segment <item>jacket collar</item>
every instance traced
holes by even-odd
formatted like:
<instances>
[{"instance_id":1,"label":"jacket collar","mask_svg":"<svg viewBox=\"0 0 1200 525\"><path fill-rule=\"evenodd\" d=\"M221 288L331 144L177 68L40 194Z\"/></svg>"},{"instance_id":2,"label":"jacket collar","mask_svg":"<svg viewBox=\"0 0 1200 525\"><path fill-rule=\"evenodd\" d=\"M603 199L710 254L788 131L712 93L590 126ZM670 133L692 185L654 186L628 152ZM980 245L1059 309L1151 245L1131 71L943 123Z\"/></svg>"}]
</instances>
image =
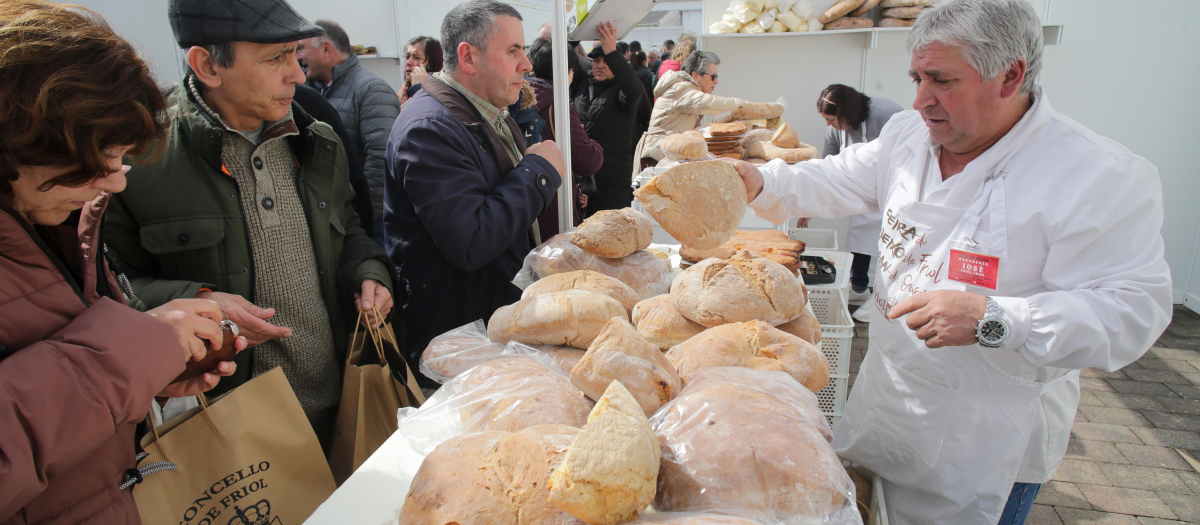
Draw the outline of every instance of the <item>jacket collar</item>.
<instances>
[{"instance_id":1,"label":"jacket collar","mask_svg":"<svg viewBox=\"0 0 1200 525\"><path fill-rule=\"evenodd\" d=\"M349 57L344 60L341 64L337 65L332 68L331 80L325 88L327 89L340 81L352 70L360 65L357 55L352 53Z\"/></svg>"},{"instance_id":2,"label":"jacket collar","mask_svg":"<svg viewBox=\"0 0 1200 525\"><path fill-rule=\"evenodd\" d=\"M490 143L497 161L503 173L507 173L516 167L516 160L509 158L507 150L498 134L492 126L484 121L477 108L465 98L465 96L433 75L428 75L422 85L422 90L431 96L449 110L453 116L461 122L470 130L475 133L484 135ZM504 117L519 151L523 154L526 148L522 135L511 115Z\"/></svg>"}]
</instances>

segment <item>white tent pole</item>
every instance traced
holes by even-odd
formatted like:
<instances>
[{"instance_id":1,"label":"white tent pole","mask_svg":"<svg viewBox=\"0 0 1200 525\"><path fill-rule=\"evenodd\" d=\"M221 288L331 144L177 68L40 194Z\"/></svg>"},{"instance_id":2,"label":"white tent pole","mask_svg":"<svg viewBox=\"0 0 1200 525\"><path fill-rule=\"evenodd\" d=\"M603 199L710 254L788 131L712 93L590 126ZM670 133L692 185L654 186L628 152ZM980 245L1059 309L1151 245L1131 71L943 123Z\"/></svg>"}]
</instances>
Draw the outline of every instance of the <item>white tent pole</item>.
<instances>
[{"instance_id":1,"label":"white tent pole","mask_svg":"<svg viewBox=\"0 0 1200 525\"><path fill-rule=\"evenodd\" d=\"M563 232L574 226L574 196L571 157L570 87L568 82L567 53L576 52L567 46L565 0L549 0L552 5L551 16L554 96L553 107L553 119L556 143L562 151L566 169L562 176L563 181L558 193L559 231Z\"/></svg>"}]
</instances>

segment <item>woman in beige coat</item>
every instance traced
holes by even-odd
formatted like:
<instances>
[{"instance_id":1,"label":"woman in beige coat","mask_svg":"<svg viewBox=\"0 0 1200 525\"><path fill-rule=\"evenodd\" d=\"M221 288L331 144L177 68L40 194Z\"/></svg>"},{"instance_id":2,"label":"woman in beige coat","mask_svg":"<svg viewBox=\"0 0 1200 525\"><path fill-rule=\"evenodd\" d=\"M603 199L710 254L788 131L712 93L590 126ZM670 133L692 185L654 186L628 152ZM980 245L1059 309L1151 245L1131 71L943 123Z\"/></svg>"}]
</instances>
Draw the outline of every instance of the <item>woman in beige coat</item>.
<instances>
[{"instance_id":1,"label":"woman in beige coat","mask_svg":"<svg viewBox=\"0 0 1200 525\"><path fill-rule=\"evenodd\" d=\"M660 160L664 157L659 144L667 136L697 128L703 115L714 116L746 104L746 100L734 97L720 97L712 94L718 82L717 65L721 62L715 53L703 51L694 51L684 60L681 71L670 71L659 80L654 92L656 98L648 130L639 141L634 158ZM641 170L641 159L634 163L634 178Z\"/></svg>"}]
</instances>

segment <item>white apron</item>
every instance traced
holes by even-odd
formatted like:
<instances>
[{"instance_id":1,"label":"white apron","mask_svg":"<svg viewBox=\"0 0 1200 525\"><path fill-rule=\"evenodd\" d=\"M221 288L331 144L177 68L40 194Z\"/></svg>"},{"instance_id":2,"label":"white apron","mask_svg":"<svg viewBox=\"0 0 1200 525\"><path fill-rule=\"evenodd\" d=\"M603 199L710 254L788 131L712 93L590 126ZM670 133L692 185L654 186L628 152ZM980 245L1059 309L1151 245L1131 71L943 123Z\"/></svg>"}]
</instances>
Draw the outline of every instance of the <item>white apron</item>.
<instances>
[{"instance_id":1,"label":"white apron","mask_svg":"<svg viewBox=\"0 0 1200 525\"><path fill-rule=\"evenodd\" d=\"M947 278L950 248L965 249L952 243L972 239L980 252L999 256L1001 267L1008 261L1003 215L994 211L1004 209L1004 186L1000 177L992 177L994 166L1003 166L1003 159L980 159L980 164L963 171L942 206L919 202L929 150L923 147L898 173L893 190L882 210L883 216L869 346L834 444L840 455L872 469L885 480L884 490L891 524L996 524L1018 474L1033 426L1040 395L1071 375L1046 384L1013 377L993 366L983 353L1000 351L973 346L930 349L906 326L906 316L891 322L883 316L894 306L913 294L940 289L967 290L967 285ZM990 231L979 231L981 212L989 209ZM972 287L971 292L987 294L988 290Z\"/></svg>"}]
</instances>

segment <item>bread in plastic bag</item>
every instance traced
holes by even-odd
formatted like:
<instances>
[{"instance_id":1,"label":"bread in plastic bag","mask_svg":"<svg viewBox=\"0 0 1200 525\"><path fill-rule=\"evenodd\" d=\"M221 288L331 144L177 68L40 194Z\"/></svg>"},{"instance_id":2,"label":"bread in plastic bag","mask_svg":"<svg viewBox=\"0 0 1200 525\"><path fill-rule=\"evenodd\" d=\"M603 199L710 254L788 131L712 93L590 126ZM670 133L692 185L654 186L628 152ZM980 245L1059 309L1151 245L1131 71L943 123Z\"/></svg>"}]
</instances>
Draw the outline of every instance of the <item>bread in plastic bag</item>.
<instances>
[{"instance_id":1,"label":"bread in plastic bag","mask_svg":"<svg viewBox=\"0 0 1200 525\"><path fill-rule=\"evenodd\" d=\"M700 132L688 132L678 133L667 136L660 144L660 148L663 152L665 158L672 160L699 160L709 153L706 141Z\"/></svg>"},{"instance_id":2,"label":"bread in plastic bag","mask_svg":"<svg viewBox=\"0 0 1200 525\"><path fill-rule=\"evenodd\" d=\"M737 6L731 7L731 12L737 20L743 24L746 24L756 19L760 12L743 3Z\"/></svg>"},{"instance_id":3,"label":"bread in plastic bag","mask_svg":"<svg viewBox=\"0 0 1200 525\"><path fill-rule=\"evenodd\" d=\"M420 408L402 407L398 412L398 429L408 440L417 454L426 455L444 441L462 434L492 430L517 431L540 424L561 424L581 428L595 404L570 382L568 374L564 372L548 356L532 353L524 356L505 356L487 361L470 369L445 383Z\"/></svg>"},{"instance_id":4,"label":"bread in plastic bag","mask_svg":"<svg viewBox=\"0 0 1200 525\"><path fill-rule=\"evenodd\" d=\"M740 24L736 27L725 22L717 22L709 25L709 34L730 34L737 33L740 28Z\"/></svg>"},{"instance_id":5,"label":"bread in plastic bag","mask_svg":"<svg viewBox=\"0 0 1200 525\"><path fill-rule=\"evenodd\" d=\"M759 34L767 32L765 28L755 20L750 20L752 21L746 23L746 25L738 32L741 33Z\"/></svg>"},{"instance_id":6,"label":"bread in plastic bag","mask_svg":"<svg viewBox=\"0 0 1200 525\"><path fill-rule=\"evenodd\" d=\"M728 12L722 15L721 23L723 22L739 29L744 23L740 22L732 12Z\"/></svg>"},{"instance_id":7,"label":"bread in plastic bag","mask_svg":"<svg viewBox=\"0 0 1200 525\"><path fill-rule=\"evenodd\" d=\"M497 309L488 322L488 336L492 341L505 343L513 341L529 345L564 345L586 349L612 316L628 318L629 313L622 305L610 296L585 290L567 290L531 296Z\"/></svg>"},{"instance_id":8,"label":"bread in plastic bag","mask_svg":"<svg viewBox=\"0 0 1200 525\"><path fill-rule=\"evenodd\" d=\"M711 509L732 509L765 523L795 524L804 523L861 524L861 518L855 504L854 485L830 445L828 425L817 407L817 398L785 374L736 368L714 368L703 371L675 398L650 419L663 453L654 508L660 511L701 511Z\"/></svg>"},{"instance_id":9,"label":"bread in plastic bag","mask_svg":"<svg viewBox=\"0 0 1200 525\"><path fill-rule=\"evenodd\" d=\"M777 21L781 22L784 24L788 31L797 32L801 32L808 31L808 24L806 19L801 18L792 11L782 12L777 18Z\"/></svg>"},{"instance_id":10,"label":"bread in plastic bag","mask_svg":"<svg viewBox=\"0 0 1200 525\"><path fill-rule=\"evenodd\" d=\"M780 14L790 12L797 0L776 0L777 8Z\"/></svg>"},{"instance_id":11,"label":"bread in plastic bag","mask_svg":"<svg viewBox=\"0 0 1200 525\"><path fill-rule=\"evenodd\" d=\"M729 514L720 514L713 512L692 513L688 512L662 512L645 515L629 524L632 525L762 525L760 521Z\"/></svg>"},{"instance_id":12,"label":"bread in plastic bag","mask_svg":"<svg viewBox=\"0 0 1200 525\"><path fill-rule=\"evenodd\" d=\"M664 404L674 398L682 387L681 379L658 346L646 340L625 318L612 318L590 346L583 358L570 372L571 382L593 400L598 400L614 380L619 380L636 400L648 417Z\"/></svg>"},{"instance_id":13,"label":"bread in plastic bag","mask_svg":"<svg viewBox=\"0 0 1200 525\"><path fill-rule=\"evenodd\" d=\"M447 441L434 449L422 464L414 477L404 504L398 515L399 525L423 525L431 523L455 523L468 516L476 523L486 523L490 525L526 525L548 523L563 525L584 525L581 521L555 508L548 500L547 480L551 471L561 463L562 457L578 429L561 425L538 425L515 433L492 431L460 436Z\"/></svg>"},{"instance_id":14,"label":"bread in plastic bag","mask_svg":"<svg viewBox=\"0 0 1200 525\"><path fill-rule=\"evenodd\" d=\"M789 374L809 390L816 392L826 388L831 370L828 361L819 348L795 335L785 332L759 320L743 323L731 323L711 328L669 350L665 356L686 384L699 371L712 367L737 366L760 370L782 371Z\"/></svg>"},{"instance_id":15,"label":"bread in plastic bag","mask_svg":"<svg viewBox=\"0 0 1200 525\"><path fill-rule=\"evenodd\" d=\"M769 9L762 12L755 20L764 28L770 28L774 24L778 11L774 9Z\"/></svg>"},{"instance_id":16,"label":"bread in plastic bag","mask_svg":"<svg viewBox=\"0 0 1200 525\"><path fill-rule=\"evenodd\" d=\"M629 286L643 299L667 293L670 286L670 263L647 250L640 250L624 258L614 259L603 258L590 254L571 243L572 230L555 236L536 248L526 257L523 267L512 283L523 289L539 279L555 274L579 270L590 270L615 278Z\"/></svg>"},{"instance_id":17,"label":"bread in plastic bag","mask_svg":"<svg viewBox=\"0 0 1200 525\"><path fill-rule=\"evenodd\" d=\"M590 291L606 295L618 301L627 311L631 311L639 300L637 293L627 285L612 277L596 272L588 270L578 270L544 277L527 287L520 298L524 299L537 295L574 289Z\"/></svg>"},{"instance_id":18,"label":"bread in plastic bag","mask_svg":"<svg viewBox=\"0 0 1200 525\"><path fill-rule=\"evenodd\" d=\"M632 313L632 323L636 326L638 333L661 350L666 351L675 346L706 330L704 326L684 317L674 306L669 295L663 295L643 300L636 305Z\"/></svg>"},{"instance_id":19,"label":"bread in plastic bag","mask_svg":"<svg viewBox=\"0 0 1200 525\"><path fill-rule=\"evenodd\" d=\"M532 347L518 343L498 343L489 341L484 323L478 320L472 323L456 328L434 338L422 354L419 369L421 373L439 383L443 383L484 362L504 356L530 356L536 353L544 354L564 371L569 374L572 367L582 358L585 350L562 346L536 346Z\"/></svg>"}]
</instances>

